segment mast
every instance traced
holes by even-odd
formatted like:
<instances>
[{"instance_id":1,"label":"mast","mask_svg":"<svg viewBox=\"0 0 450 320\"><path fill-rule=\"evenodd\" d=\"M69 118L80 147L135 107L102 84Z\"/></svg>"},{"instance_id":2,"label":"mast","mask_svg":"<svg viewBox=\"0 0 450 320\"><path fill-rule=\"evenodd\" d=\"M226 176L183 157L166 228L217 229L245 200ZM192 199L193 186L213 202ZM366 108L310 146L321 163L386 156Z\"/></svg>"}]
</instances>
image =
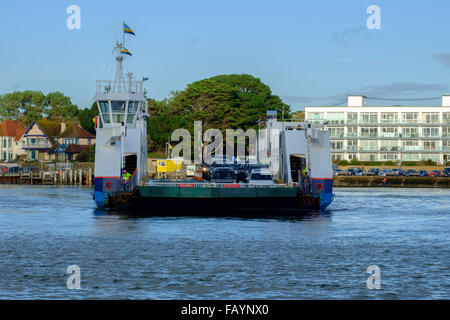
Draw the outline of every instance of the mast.
<instances>
[{"instance_id":1,"label":"mast","mask_svg":"<svg viewBox=\"0 0 450 320\"><path fill-rule=\"evenodd\" d=\"M121 86L123 74L122 69L122 63L123 59L122 54L122 49L123 45L118 42L116 44L117 55L116 59L117 63L115 81L114 86L115 92L121 92Z\"/></svg>"}]
</instances>

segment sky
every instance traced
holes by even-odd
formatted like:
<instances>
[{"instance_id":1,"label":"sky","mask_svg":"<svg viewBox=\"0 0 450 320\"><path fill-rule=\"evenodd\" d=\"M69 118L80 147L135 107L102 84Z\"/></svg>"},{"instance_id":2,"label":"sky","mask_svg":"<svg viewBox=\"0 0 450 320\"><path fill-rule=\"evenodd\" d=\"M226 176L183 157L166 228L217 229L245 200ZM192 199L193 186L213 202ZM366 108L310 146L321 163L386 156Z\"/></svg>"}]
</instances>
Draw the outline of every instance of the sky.
<instances>
[{"instance_id":1,"label":"sky","mask_svg":"<svg viewBox=\"0 0 450 320\"><path fill-rule=\"evenodd\" d=\"M298 0L146 0L70 0L10 1L0 0L0 30L2 42L0 53L0 93L22 90L61 91L80 107L90 107L95 91L95 80L114 79L114 64L112 52L116 40L122 39L122 21L126 22L137 35L126 37L126 46L134 56L125 58L125 71L132 71L137 78L149 77L146 86L150 97L159 100L168 96L171 91L183 90L189 83L220 74L247 73L259 78L296 111L310 105L330 105L346 103L346 94L365 94L368 98L368 105L440 105L441 100L402 100L398 99L438 98L450 92L450 81L449 1L381 0L302 1ZM380 7L381 29L368 30L367 19L372 15L365 11L371 4ZM66 23L70 15L66 11L71 4L80 7L80 29L68 29Z\"/></svg>"}]
</instances>

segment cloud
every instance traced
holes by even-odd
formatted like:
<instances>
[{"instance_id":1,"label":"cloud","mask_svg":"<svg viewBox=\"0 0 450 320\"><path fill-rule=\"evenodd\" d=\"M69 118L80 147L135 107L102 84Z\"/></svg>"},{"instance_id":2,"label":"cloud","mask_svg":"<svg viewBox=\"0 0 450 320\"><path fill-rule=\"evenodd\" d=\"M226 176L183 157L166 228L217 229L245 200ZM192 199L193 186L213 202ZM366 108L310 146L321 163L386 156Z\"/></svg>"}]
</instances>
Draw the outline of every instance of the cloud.
<instances>
[{"instance_id":1,"label":"cloud","mask_svg":"<svg viewBox=\"0 0 450 320\"><path fill-rule=\"evenodd\" d=\"M434 53L434 58L439 62L445 66L448 67L450 67L450 53L436 53L435 55Z\"/></svg>"},{"instance_id":2,"label":"cloud","mask_svg":"<svg viewBox=\"0 0 450 320\"><path fill-rule=\"evenodd\" d=\"M419 94L427 92L443 92L447 91L448 87L446 84L430 84L424 83L402 82L393 83L384 85L372 85L366 86L360 89L360 94L371 95L383 95L406 94Z\"/></svg>"},{"instance_id":3,"label":"cloud","mask_svg":"<svg viewBox=\"0 0 450 320\"><path fill-rule=\"evenodd\" d=\"M335 41L338 45L343 46L356 44L361 42L362 41L369 41L371 40L370 31L365 27L361 26L361 27L350 28L343 31L339 33L336 33L332 36L331 41Z\"/></svg>"}]
</instances>

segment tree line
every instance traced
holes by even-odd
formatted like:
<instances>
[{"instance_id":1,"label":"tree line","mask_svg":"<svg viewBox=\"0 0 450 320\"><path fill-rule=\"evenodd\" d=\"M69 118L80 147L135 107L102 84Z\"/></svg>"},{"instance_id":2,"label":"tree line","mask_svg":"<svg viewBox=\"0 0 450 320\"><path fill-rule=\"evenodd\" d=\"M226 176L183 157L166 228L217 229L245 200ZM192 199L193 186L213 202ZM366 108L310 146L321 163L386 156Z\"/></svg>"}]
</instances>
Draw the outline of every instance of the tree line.
<instances>
[{"instance_id":1,"label":"tree line","mask_svg":"<svg viewBox=\"0 0 450 320\"><path fill-rule=\"evenodd\" d=\"M265 118L267 110L276 110L279 118L300 120L303 116L302 112L293 113L290 106L284 103L278 96L273 94L270 88L259 79L247 74L232 74L230 75L220 75L194 82L188 85L184 90L172 92L169 97L162 100L148 99L150 117L148 121L147 131L149 143L149 151L162 151L169 140L173 131L179 128L187 129L193 134L193 121L202 121L204 130L215 128L223 132L227 129L257 129ZM89 108L80 108L71 102L70 98L59 92L51 92L46 95L40 91L25 90L0 95L0 120L9 119L19 121L26 126L37 120L45 118L54 121L77 121L85 129L95 134L93 118L99 114L95 103Z\"/></svg>"},{"instance_id":2,"label":"tree line","mask_svg":"<svg viewBox=\"0 0 450 320\"><path fill-rule=\"evenodd\" d=\"M94 124L92 118L98 115L97 105L93 104L90 108L80 108L71 102L70 98L58 91L45 94L40 91L26 90L24 91L17 91L0 95L0 121L7 120L14 120L19 122L25 126L29 126L32 122L45 118L52 121L60 122L64 119L66 121L77 121L85 129L95 134Z\"/></svg>"}]
</instances>

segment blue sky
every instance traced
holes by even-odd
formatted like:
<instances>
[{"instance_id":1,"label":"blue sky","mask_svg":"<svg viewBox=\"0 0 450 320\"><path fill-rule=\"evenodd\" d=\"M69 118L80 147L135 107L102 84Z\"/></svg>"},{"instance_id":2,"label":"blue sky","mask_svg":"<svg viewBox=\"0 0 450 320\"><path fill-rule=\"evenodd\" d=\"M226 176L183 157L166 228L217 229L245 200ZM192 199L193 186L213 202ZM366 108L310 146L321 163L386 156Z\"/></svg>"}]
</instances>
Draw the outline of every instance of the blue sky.
<instances>
[{"instance_id":1,"label":"blue sky","mask_svg":"<svg viewBox=\"0 0 450 320\"><path fill-rule=\"evenodd\" d=\"M296 110L306 105L336 104L342 101L348 93L361 93L373 98L402 98L437 97L450 91L450 61L449 20L450 5L449 1L379 0L306 1L294 0L159 0L129 0L125 1L103 0L42 0L38 1L2 1L0 8L0 26L2 42L0 53L0 93L29 89L47 92L60 90L81 107L90 106L95 89L95 80L113 78L112 51L115 41L121 38L121 23L123 19L136 33L135 37L127 36L127 47L133 54L124 65L138 77L147 76L151 78L146 84L150 97L157 99L165 98L171 90L182 90L188 83L218 74L249 73L259 78ZM81 8L81 30L70 30L66 28L67 7L74 4ZM374 4L381 8L381 30L367 30L367 7ZM401 104L406 105L440 105L440 100L416 101L370 100L369 105Z\"/></svg>"}]
</instances>

